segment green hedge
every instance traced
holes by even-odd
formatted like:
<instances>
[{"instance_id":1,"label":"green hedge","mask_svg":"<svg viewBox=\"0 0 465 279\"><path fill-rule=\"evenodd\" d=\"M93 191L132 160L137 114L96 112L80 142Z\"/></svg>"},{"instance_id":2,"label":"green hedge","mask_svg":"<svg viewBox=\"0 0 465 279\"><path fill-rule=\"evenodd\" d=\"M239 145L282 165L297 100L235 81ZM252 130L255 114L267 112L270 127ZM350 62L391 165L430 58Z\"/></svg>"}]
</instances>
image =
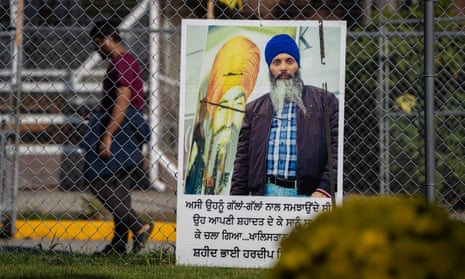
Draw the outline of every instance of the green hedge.
<instances>
[{"instance_id":1,"label":"green hedge","mask_svg":"<svg viewBox=\"0 0 465 279\"><path fill-rule=\"evenodd\" d=\"M450 218L444 209L427 204L421 199L416 200L388 197L380 197L364 198L357 197L349 199L341 206L319 216L309 225L296 228L282 243L282 253L280 259L271 271L269 278L302 279L308 278L317 279L383 279L387 278L404 279L453 279L465 278L465 257L465 224Z\"/></svg>"}]
</instances>

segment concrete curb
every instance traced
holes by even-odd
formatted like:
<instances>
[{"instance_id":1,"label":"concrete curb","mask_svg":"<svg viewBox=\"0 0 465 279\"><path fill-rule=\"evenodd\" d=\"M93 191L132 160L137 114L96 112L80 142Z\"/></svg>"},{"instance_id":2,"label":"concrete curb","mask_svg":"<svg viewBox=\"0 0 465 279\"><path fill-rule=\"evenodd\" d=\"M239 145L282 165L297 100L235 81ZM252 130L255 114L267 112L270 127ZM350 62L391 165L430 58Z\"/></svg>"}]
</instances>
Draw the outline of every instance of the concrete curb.
<instances>
[{"instance_id":1,"label":"concrete curb","mask_svg":"<svg viewBox=\"0 0 465 279\"><path fill-rule=\"evenodd\" d=\"M16 225L16 231L13 236L13 239L41 239L64 240L110 240L113 236L113 221L103 221L65 220L61 221L41 220L17 220ZM176 242L176 224L167 222L154 222L154 229L148 241L167 242ZM132 237L130 233L130 238Z\"/></svg>"}]
</instances>

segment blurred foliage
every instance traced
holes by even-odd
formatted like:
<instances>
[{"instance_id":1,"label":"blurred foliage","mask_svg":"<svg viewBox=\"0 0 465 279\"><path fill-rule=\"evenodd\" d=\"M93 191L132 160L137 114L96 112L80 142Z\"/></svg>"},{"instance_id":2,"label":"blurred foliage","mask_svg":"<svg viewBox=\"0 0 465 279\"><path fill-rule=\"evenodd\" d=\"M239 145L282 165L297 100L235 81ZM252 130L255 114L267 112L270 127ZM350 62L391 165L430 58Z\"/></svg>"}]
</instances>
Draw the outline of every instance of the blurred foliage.
<instances>
[{"instance_id":1,"label":"blurred foliage","mask_svg":"<svg viewBox=\"0 0 465 279\"><path fill-rule=\"evenodd\" d=\"M463 270L465 247L465 223L450 219L443 208L426 204L425 200L389 197L373 197L369 198L351 197L341 206L320 215L310 224L298 227L282 243L282 253L280 259L269 273L269 278L302 279L338 278L345 279L395 279L458 279L464 277Z\"/></svg>"}]
</instances>

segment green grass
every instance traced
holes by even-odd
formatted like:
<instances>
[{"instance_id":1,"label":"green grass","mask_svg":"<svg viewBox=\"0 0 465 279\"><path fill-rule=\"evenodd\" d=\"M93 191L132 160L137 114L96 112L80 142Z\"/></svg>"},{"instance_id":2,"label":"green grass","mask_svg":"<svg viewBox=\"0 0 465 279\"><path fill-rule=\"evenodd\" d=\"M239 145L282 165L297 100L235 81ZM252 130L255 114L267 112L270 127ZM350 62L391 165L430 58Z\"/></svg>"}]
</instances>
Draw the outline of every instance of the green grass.
<instances>
[{"instance_id":1,"label":"green grass","mask_svg":"<svg viewBox=\"0 0 465 279\"><path fill-rule=\"evenodd\" d=\"M265 278L266 274L269 270L261 269L224 268L214 267L186 266L176 266L174 262L174 256L164 252L154 252L144 255L136 255L98 257L87 255L68 253L61 253L46 251L5 251L0 248L0 279L6 278L10 279L25 278L40 279L47 278L70 279L113 279L158 278L163 279L192 278L245 279L252 278L256 279Z\"/></svg>"}]
</instances>

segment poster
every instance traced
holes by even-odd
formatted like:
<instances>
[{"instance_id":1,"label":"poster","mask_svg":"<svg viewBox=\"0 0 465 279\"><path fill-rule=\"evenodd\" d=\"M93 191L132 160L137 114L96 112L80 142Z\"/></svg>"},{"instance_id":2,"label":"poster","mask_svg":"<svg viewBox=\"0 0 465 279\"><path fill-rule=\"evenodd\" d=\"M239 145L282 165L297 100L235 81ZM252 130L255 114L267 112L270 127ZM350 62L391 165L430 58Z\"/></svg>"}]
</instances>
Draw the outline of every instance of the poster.
<instances>
[{"instance_id":1,"label":"poster","mask_svg":"<svg viewBox=\"0 0 465 279\"><path fill-rule=\"evenodd\" d=\"M331 208L331 198L303 198L252 196L229 196L238 138L246 105L269 91L270 85L268 66L263 53L266 44L271 37L277 34L287 34L294 38L299 48L301 58L300 67L301 76L304 83L327 89L339 99L339 123L343 123L346 25L345 21L268 21L234 20L182 20L180 112L180 130L178 191L176 256L178 264L238 267L270 267L280 256L279 243L295 225L311 222L316 215ZM338 138L336 203L342 202L342 169L343 125L339 125Z\"/></svg>"}]
</instances>

